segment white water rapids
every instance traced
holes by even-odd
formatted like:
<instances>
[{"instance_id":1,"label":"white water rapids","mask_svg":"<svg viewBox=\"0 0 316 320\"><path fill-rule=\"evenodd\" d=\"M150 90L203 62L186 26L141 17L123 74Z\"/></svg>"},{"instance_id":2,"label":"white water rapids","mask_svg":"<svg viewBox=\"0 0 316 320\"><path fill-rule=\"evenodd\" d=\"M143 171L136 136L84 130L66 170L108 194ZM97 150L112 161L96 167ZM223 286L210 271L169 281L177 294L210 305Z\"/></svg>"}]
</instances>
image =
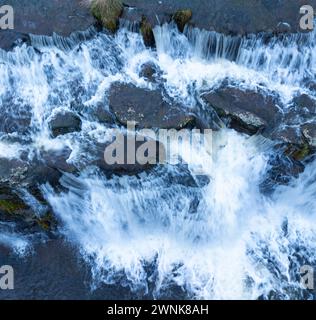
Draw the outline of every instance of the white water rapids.
<instances>
[{"instance_id":1,"label":"white water rapids","mask_svg":"<svg viewBox=\"0 0 316 320\"><path fill-rule=\"evenodd\" d=\"M278 187L272 196L262 195L259 187L269 169L268 160L271 149L260 138L244 136L226 128L214 134L213 166L203 168L208 177L206 182L180 166L166 166L135 177L128 176L107 178L95 168L87 168L77 177L65 173L61 181L65 191L57 194L49 185L42 185L42 191L61 223L60 231L80 252L91 265L96 285L101 282L121 284L135 290L152 291L155 297L175 286L182 287L186 297L208 299L256 299L260 297L297 298L313 298L312 294L300 286L298 269L305 264L316 266L316 162L310 162L302 175L287 186ZM247 39L232 38L193 29L181 34L171 25L155 28L157 50L146 49L139 35L122 28L115 37L98 32L79 44L56 37L47 39L32 37L33 47L21 46L8 53L0 50L0 118L10 114L18 118L31 113L32 121L27 133L16 128L8 135L0 132L0 151L2 157L18 158L22 150L57 149L67 145L73 150L69 161L75 163L80 160L86 146L108 138L110 128L87 115L101 102L108 106L107 93L112 82L119 81L132 83L140 87L156 87L138 76L143 63L152 62L160 67L166 92L193 109L201 102L198 97L200 92L218 87L226 78L240 88L262 89L269 93L280 94L285 108L297 92L314 95L305 84L316 75L316 34L287 36L283 39L266 39L254 36ZM69 134L53 139L49 133L48 120L56 110L73 110L79 107L83 124L81 132ZM0 241L14 246L13 235L0 235ZM202 166L206 163L205 154L197 154L195 160ZM18 138L23 141L9 143L8 138ZM15 235L19 246L22 240ZM0 130L6 123L3 119Z\"/></svg>"}]
</instances>

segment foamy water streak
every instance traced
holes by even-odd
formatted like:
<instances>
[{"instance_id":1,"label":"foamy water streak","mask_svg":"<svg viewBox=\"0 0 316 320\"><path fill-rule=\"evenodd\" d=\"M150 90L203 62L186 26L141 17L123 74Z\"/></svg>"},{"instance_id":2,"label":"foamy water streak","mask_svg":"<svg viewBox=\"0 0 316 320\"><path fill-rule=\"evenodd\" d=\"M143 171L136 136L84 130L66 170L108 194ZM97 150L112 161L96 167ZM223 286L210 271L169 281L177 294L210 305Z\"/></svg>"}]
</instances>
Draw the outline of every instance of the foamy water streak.
<instances>
[{"instance_id":1,"label":"foamy water streak","mask_svg":"<svg viewBox=\"0 0 316 320\"><path fill-rule=\"evenodd\" d=\"M256 147L256 141L242 137L232 132L222 132L215 139L219 147L214 152L214 170L209 171L210 182L202 187L180 168L169 167L148 175L144 173L140 179L132 177L116 178L109 181L96 172L83 172L80 178L65 176L61 183L70 191L58 195L48 187L43 187L43 192L64 224L64 235L79 245L85 258L92 264L96 282L101 281L112 283L116 281L133 289L147 291L154 285L154 294L157 298L170 286L175 284L184 288L190 297L208 299L253 299L271 294L285 298L302 298L304 293L298 280L300 267L305 264L315 265L315 230L313 223L315 216L315 169L313 164L295 185L280 190L273 200L260 195L259 184L266 169L266 154ZM303 184L309 185L304 191L300 190ZM292 197L298 193L301 197Z\"/></svg>"},{"instance_id":2,"label":"foamy water streak","mask_svg":"<svg viewBox=\"0 0 316 320\"><path fill-rule=\"evenodd\" d=\"M182 286L187 296L197 298L256 298L260 297L309 298L309 293L300 288L298 275L301 264L315 264L315 228L313 224L315 212L315 162L311 163L304 174L288 187L278 188L271 199L260 194L259 186L268 170L268 157L272 151L256 138L248 138L231 131L222 130L214 139L213 167L205 166L208 153L200 153L195 156L196 163L204 167L205 177L196 176L189 166L166 166L136 177L115 177L109 180L94 168L87 169L78 176L64 175L61 182L68 192L56 193L48 184L42 187L45 196L62 222L61 232L76 245L92 267L96 282L119 283L134 290L151 291L157 298L172 285ZM97 141L107 141L109 130L107 124L100 124L92 114L99 102L108 109L108 90L112 82L120 81L154 89L158 86L138 77L142 64L149 62L157 64L162 71L164 90L193 110L199 103L199 92L217 87L226 79L242 88L260 88L279 95L286 105L297 91L311 93L307 88L307 82L315 76L315 32L307 36L289 36L284 39L271 39L267 42L261 36L242 39L191 29L181 34L170 24L154 29L158 50L146 49L140 36L123 29L114 37L100 33L77 45L57 37L32 40L37 49L24 45L10 53L0 52L0 115L6 115L5 125L0 124L0 138L27 137L25 148L37 150L41 148L56 149L67 146L73 150L70 160L79 165L83 150ZM58 110L72 110L82 118L82 131L53 139L49 134L48 121ZM23 131L23 124L8 121L14 115L30 119L29 130ZM1 157L18 157L19 153L12 151L4 153L8 145L0 141ZM188 155L183 153L181 158L186 159Z\"/></svg>"}]
</instances>

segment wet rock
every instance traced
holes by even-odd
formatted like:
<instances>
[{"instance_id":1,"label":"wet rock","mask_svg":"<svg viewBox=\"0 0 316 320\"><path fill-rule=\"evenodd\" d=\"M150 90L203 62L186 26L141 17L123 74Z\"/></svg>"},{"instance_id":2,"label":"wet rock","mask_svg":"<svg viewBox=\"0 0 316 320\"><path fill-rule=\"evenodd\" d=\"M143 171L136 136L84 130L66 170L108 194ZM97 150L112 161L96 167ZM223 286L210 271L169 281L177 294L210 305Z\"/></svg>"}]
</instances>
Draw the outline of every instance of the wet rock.
<instances>
[{"instance_id":1,"label":"wet rock","mask_svg":"<svg viewBox=\"0 0 316 320\"><path fill-rule=\"evenodd\" d=\"M315 148L316 148L316 122L309 122L311 123L306 123L301 126L301 130L308 143L310 147Z\"/></svg>"},{"instance_id":2,"label":"wet rock","mask_svg":"<svg viewBox=\"0 0 316 320\"><path fill-rule=\"evenodd\" d=\"M298 114L301 113L307 112L316 115L316 100L306 94L302 94L302 95L295 97L293 100L294 105Z\"/></svg>"},{"instance_id":3,"label":"wet rock","mask_svg":"<svg viewBox=\"0 0 316 320\"><path fill-rule=\"evenodd\" d=\"M64 111L66 112L60 112L56 114L51 118L49 122L49 126L51 130L53 136L56 137L60 135L62 135L73 132L79 132L81 129L81 125L82 123L80 117L73 113L69 111Z\"/></svg>"},{"instance_id":4,"label":"wet rock","mask_svg":"<svg viewBox=\"0 0 316 320\"><path fill-rule=\"evenodd\" d=\"M47 166L56 170L69 173L73 173L77 171L74 165L70 163L67 161L71 155L72 151L70 148L66 147L60 150L42 150L40 153L40 158L43 163Z\"/></svg>"},{"instance_id":5,"label":"wet rock","mask_svg":"<svg viewBox=\"0 0 316 320\"><path fill-rule=\"evenodd\" d=\"M91 7L91 11L95 18L99 21L100 21L103 26L112 32L116 31L118 27L118 21L120 16L121 16L123 9L123 5L121 0L92 0Z\"/></svg>"},{"instance_id":6,"label":"wet rock","mask_svg":"<svg viewBox=\"0 0 316 320\"><path fill-rule=\"evenodd\" d=\"M305 141L301 133L300 127L298 126L288 126L284 125L286 126L281 126L266 136L274 141L279 141L286 144L292 144L296 145L301 146L305 144Z\"/></svg>"},{"instance_id":7,"label":"wet rock","mask_svg":"<svg viewBox=\"0 0 316 320\"><path fill-rule=\"evenodd\" d=\"M47 182L54 184L58 183L60 177L60 173L55 169L47 166L39 161L30 162L19 159L14 159L0 158L0 187L7 186L11 188L32 188L36 189L39 184Z\"/></svg>"},{"instance_id":8,"label":"wet rock","mask_svg":"<svg viewBox=\"0 0 316 320\"><path fill-rule=\"evenodd\" d=\"M136 141L135 137L123 135L122 139L115 140L117 137L111 142L103 144L98 144L95 150L94 155L95 160L88 164L90 165L94 165L101 169L107 176L116 175L136 175L142 172L152 170L157 165L164 163L166 156L166 151L163 145L157 141L149 138L144 137L143 141ZM120 160L114 162L113 157ZM112 144L113 148L107 150ZM115 142L115 146L111 143ZM115 148L115 151L112 149Z\"/></svg>"},{"instance_id":9,"label":"wet rock","mask_svg":"<svg viewBox=\"0 0 316 320\"><path fill-rule=\"evenodd\" d=\"M30 43L30 39L28 35L20 32L17 32L13 30L0 30L0 48L5 50L8 51L12 50L17 45L25 43L29 44Z\"/></svg>"},{"instance_id":10,"label":"wet rock","mask_svg":"<svg viewBox=\"0 0 316 320\"><path fill-rule=\"evenodd\" d=\"M69 0L65 1L53 0L55 1L45 0L32 1L26 0L6 0L3 4L10 5L14 8L14 30L0 30L0 47L8 50L12 48L17 41L27 42L29 39L27 35L31 33L38 35L45 35L52 36L54 32L62 36L69 36L72 32L79 31L83 31L87 29L95 23L95 20L91 14L89 6L83 4L83 1L79 0Z\"/></svg>"},{"instance_id":11,"label":"wet rock","mask_svg":"<svg viewBox=\"0 0 316 320\"><path fill-rule=\"evenodd\" d=\"M306 87L314 93L316 92L316 82L312 80L311 80L306 83Z\"/></svg>"},{"instance_id":12,"label":"wet rock","mask_svg":"<svg viewBox=\"0 0 316 320\"><path fill-rule=\"evenodd\" d=\"M304 161L310 154L311 156L312 151L310 147L306 142L305 144L299 145L292 144L288 144L286 150L285 149L285 154L291 158L297 161Z\"/></svg>"},{"instance_id":13,"label":"wet rock","mask_svg":"<svg viewBox=\"0 0 316 320\"><path fill-rule=\"evenodd\" d=\"M279 141L285 146L286 154L292 158L301 161L306 159L310 154L314 153L315 145L315 123L314 123L316 107L316 101L311 97L303 93L302 95L298 96L293 99L293 104L286 111L281 124L271 132L268 132L267 137L275 141Z\"/></svg>"},{"instance_id":14,"label":"wet rock","mask_svg":"<svg viewBox=\"0 0 316 320\"><path fill-rule=\"evenodd\" d=\"M115 115L117 119L121 124L125 125L129 122L136 122L137 127L142 128L157 128L168 129L172 128L177 129L181 129L194 124L195 120L195 116L178 103L176 103L170 99L164 98L159 90L151 90L139 88L131 85L116 83L111 86L109 96L109 101L110 109Z\"/></svg>"},{"instance_id":15,"label":"wet rock","mask_svg":"<svg viewBox=\"0 0 316 320\"><path fill-rule=\"evenodd\" d=\"M282 150L277 148L274 153L267 162L270 168L267 172L263 180L260 185L260 190L265 194L271 194L278 186L283 185L288 185L291 180L298 177L304 170L304 166L301 162L287 156Z\"/></svg>"},{"instance_id":16,"label":"wet rock","mask_svg":"<svg viewBox=\"0 0 316 320\"><path fill-rule=\"evenodd\" d=\"M149 63L151 62L147 63L146 63L141 66L141 70L139 74L139 76L144 78L148 81L153 83L157 82L158 79L157 78L161 75L161 71L158 66L153 63Z\"/></svg>"},{"instance_id":17,"label":"wet rock","mask_svg":"<svg viewBox=\"0 0 316 320\"><path fill-rule=\"evenodd\" d=\"M0 189L0 212L3 214L11 215L16 214L21 211L26 210L29 208L24 204L22 200L20 199L8 189L2 189L4 188Z\"/></svg>"},{"instance_id":18,"label":"wet rock","mask_svg":"<svg viewBox=\"0 0 316 320\"><path fill-rule=\"evenodd\" d=\"M208 93L202 95L202 99L212 107L222 119L228 121L228 126L240 132L250 134L254 134L267 128L268 127L273 127L280 121L281 117L278 106L278 100L274 97L265 95L262 93L230 87L222 87L212 92Z\"/></svg>"},{"instance_id":19,"label":"wet rock","mask_svg":"<svg viewBox=\"0 0 316 320\"><path fill-rule=\"evenodd\" d=\"M25 178L29 167L28 163L25 162L19 159L13 159L1 158L0 156L0 186L4 187L7 183L8 186L17 185Z\"/></svg>"},{"instance_id":20,"label":"wet rock","mask_svg":"<svg viewBox=\"0 0 316 320\"><path fill-rule=\"evenodd\" d=\"M97 121L103 124L113 124L115 121L112 114L108 111L107 107L102 103L98 103L96 107L94 108L93 109L91 113L92 113L93 118L97 119Z\"/></svg>"},{"instance_id":21,"label":"wet rock","mask_svg":"<svg viewBox=\"0 0 316 320\"><path fill-rule=\"evenodd\" d=\"M284 32L301 32L299 22L301 17L300 12L300 7L306 4L306 0L297 0L293 1L283 0L266 0L248 1L238 0L234 1L230 0L201 0L197 1L187 0L165 0L161 1L153 0L124 0L126 7L123 14L124 19L134 22L137 17L145 16L153 27L157 25L169 22L176 12L183 9L188 8L192 10L192 16L191 23L197 27L202 29L211 30L227 34L244 34L264 32L271 32L275 33ZM310 0L309 4L316 7L316 0Z\"/></svg>"},{"instance_id":22,"label":"wet rock","mask_svg":"<svg viewBox=\"0 0 316 320\"><path fill-rule=\"evenodd\" d=\"M299 125L295 126L282 126L276 129L271 133L266 134L266 137L278 143L277 145L279 149L283 151L286 156L295 161L303 161L312 152L310 147L306 139L302 133L301 127Z\"/></svg>"},{"instance_id":23,"label":"wet rock","mask_svg":"<svg viewBox=\"0 0 316 320\"><path fill-rule=\"evenodd\" d=\"M142 17L142 19L140 25L140 32L143 38L144 44L148 47L155 47L155 38L154 36L152 24L145 18L147 17Z\"/></svg>"},{"instance_id":24,"label":"wet rock","mask_svg":"<svg viewBox=\"0 0 316 320\"><path fill-rule=\"evenodd\" d=\"M20 158L8 158L0 157L0 188L8 187L12 189L25 188L32 191L38 190L38 186L42 184L49 183L53 186L57 186L59 184L59 180L63 172L72 173L76 172L75 166L67 161L72 151L68 147L60 150L38 150L38 153L35 157L28 154L22 154Z\"/></svg>"},{"instance_id":25,"label":"wet rock","mask_svg":"<svg viewBox=\"0 0 316 320\"><path fill-rule=\"evenodd\" d=\"M42 206L46 208L46 212L43 212L41 216L37 215L30 206L25 203L19 196L17 191L11 190L7 188L0 188L0 221L4 221L7 226L13 223L14 229L13 231L21 233L32 234L40 232L49 232L55 230L57 224L55 219L53 215L51 214L49 206L45 203Z\"/></svg>"},{"instance_id":26,"label":"wet rock","mask_svg":"<svg viewBox=\"0 0 316 320\"><path fill-rule=\"evenodd\" d=\"M186 25L191 20L192 16L192 11L189 9L185 9L187 10L180 10L175 13L172 19L174 20L177 25L180 32L183 32Z\"/></svg>"}]
</instances>

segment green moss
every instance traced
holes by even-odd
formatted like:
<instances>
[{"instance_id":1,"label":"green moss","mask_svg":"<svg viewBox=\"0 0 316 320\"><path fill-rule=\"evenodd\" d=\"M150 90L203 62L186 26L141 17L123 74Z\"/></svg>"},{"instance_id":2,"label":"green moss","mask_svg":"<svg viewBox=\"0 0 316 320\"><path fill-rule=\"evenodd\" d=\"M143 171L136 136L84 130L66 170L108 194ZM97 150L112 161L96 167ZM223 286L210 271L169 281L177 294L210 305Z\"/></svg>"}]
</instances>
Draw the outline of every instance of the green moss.
<instances>
[{"instance_id":1,"label":"green moss","mask_svg":"<svg viewBox=\"0 0 316 320\"><path fill-rule=\"evenodd\" d=\"M118 20L122 13L123 9L123 5L121 0L93 0L91 6L91 11L94 16L104 27L113 32L117 31L118 24Z\"/></svg>"},{"instance_id":2,"label":"green moss","mask_svg":"<svg viewBox=\"0 0 316 320\"><path fill-rule=\"evenodd\" d=\"M304 160L311 152L310 148L308 144L303 145L303 146L292 153L292 156L295 160L300 161Z\"/></svg>"},{"instance_id":3,"label":"green moss","mask_svg":"<svg viewBox=\"0 0 316 320\"><path fill-rule=\"evenodd\" d=\"M185 9L187 10L180 10L175 13L173 17L173 19L177 25L180 32L183 32L186 24L191 20L192 16L192 11L189 9Z\"/></svg>"},{"instance_id":4,"label":"green moss","mask_svg":"<svg viewBox=\"0 0 316 320\"><path fill-rule=\"evenodd\" d=\"M149 47L154 47L155 45L155 40L152 26L145 17L142 17L141 25L140 27L140 31L142 35L145 45Z\"/></svg>"},{"instance_id":5,"label":"green moss","mask_svg":"<svg viewBox=\"0 0 316 320\"><path fill-rule=\"evenodd\" d=\"M4 211L6 213L12 214L19 210L25 209L25 206L21 203L17 203L12 200L0 200L0 210Z\"/></svg>"},{"instance_id":6,"label":"green moss","mask_svg":"<svg viewBox=\"0 0 316 320\"><path fill-rule=\"evenodd\" d=\"M56 222L52 213L50 212L49 212L42 217L38 219L37 220L38 225L44 230L47 231L51 230L56 224Z\"/></svg>"},{"instance_id":7,"label":"green moss","mask_svg":"<svg viewBox=\"0 0 316 320\"><path fill-rule=\"evenodd\" d=\"M291 158L297 161L302 161L311 154L313 153L313 151L307 142L304 144L299 145L295 144L289 144L287 145L285 150L285 154Z\"/></svg>"}]
</instances>

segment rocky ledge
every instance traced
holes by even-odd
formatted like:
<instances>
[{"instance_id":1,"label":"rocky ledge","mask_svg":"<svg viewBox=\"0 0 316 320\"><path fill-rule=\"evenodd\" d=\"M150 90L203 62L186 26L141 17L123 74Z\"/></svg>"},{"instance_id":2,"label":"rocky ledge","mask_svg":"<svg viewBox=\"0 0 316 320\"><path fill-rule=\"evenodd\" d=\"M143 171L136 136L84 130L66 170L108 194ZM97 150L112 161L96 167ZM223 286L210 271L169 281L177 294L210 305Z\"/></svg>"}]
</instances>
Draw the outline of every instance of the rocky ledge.
<instances>
[{"instance_id":1,"label":"rocky ledge","mask_svg":"<svg viewBox=\"0 0 316 320\"><path fill-rule=\"evenodd\" d=\"M5 5L9 5L13 7L14 11L14 30L0 30L0 48L8 50L12 48L17 43L28 40L28 34L45 35L51 36L56 33L62 36L68 36L73 32L80 31L84 31L94 24L95 20L90 11L89 6L84 4L84 1L80 0L0 0L0 6Z\"/></svg>"},{"instance_id":2,"label":"rocky ledge","mask_svg":"<svg viewBox=\"0 0 316 320\"><path fill-rule=\"evenodd\" d=\"M165 22L169 22L176 12L186 9L191 9L192 15L191 24L200 29L212 30L226 34L237 34L242 35L250 33L267 32L296 32L300 31L299 23L300 17L300 7L307 4L316 6L315 0L246 0L175 0L125 0L124 3L126 7L123 14L123 18L132 21L141 21L141 17L146 17L147 21L153 26Z\"/></svg>"},{"instance_id":3,"label":"rocky ledge","mask_svg":"<svg viewBox=\"0 0 316 320\"><path fill-rule=\"evenodd\" d=\"M316 148L316 100L305 94L299 95L293 99L288 108L284 108L279 98L266 92L246 90L227 85L207 93L202 93L202 98L208 106L216 111L218 115L225 123L229 127L239 132L249 134L247 135L261 134L266 138L279 143L279 147L284 148L286 154L297 161L303 160L308 156L314 153Z\"/></svg>"},{"instance_id":4,"label":"rocky ledge","mask_svg":"<svg viewBox=\"0 0 316 320\"><path fill-rule=\"evenodd\" d=\"M267 32L271 33L300 32L300 7L307 4L316 7L316 0L214 0L124 0L66 0L0 0L0 5L11 5L14 9L14 30L0 30L0 47L9 51L16 43L28 41L28 34L49 35L56 33L62 36L69 36L72 32L85 30L98 22L112 32L117 29L119 18L139 25L147 45L154 45L152 29L157 25L174 20L182 32L187 23L200 29L213 30L225 34L234 34L243 35L251 33Z\"/></svg>"}]
</instances>

